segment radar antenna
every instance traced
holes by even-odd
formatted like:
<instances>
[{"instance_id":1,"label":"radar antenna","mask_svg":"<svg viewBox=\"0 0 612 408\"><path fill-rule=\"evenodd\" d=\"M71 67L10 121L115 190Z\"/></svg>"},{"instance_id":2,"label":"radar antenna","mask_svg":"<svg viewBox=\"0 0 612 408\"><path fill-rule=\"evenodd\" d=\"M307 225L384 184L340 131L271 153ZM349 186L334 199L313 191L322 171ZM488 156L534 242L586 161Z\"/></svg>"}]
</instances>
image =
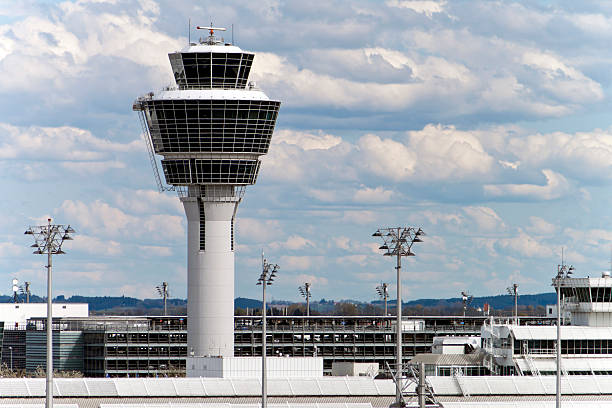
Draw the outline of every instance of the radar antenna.
<instances>
[{"instance_id":1,"label":"radar antenna","mask_svg":"<svg viewBox=\"0 0 612 408\"><path fill-rule=\"evenodd\" d=\"M196 29L201 30L208 30L209 32L209 36L207 37L205 41L203 41L201 37L200 39L200 43L208 44L209 45L213 45L220 44L224 42L224 38L218 39L218 38L214 36L214 32L217 31L226 31L226 28L222 27L214 27L212 23L212 21L210 25L211 26L196 26Z\"/></svg>"},{"instance_id":2,"label":"radar antenna","mask_svg":"<svg viewBox=\"0 0 612 408\"><path fill-rule=\"evenodd\" d=\"M214 27L212 23L212 21L210 25L211 26L196 26L196 29L203 30L209 30L209 33L211 37L214 36L214 32L215 30L220 31L226 31L226 28L220 27Z\"/></svg>"}]
</instances>

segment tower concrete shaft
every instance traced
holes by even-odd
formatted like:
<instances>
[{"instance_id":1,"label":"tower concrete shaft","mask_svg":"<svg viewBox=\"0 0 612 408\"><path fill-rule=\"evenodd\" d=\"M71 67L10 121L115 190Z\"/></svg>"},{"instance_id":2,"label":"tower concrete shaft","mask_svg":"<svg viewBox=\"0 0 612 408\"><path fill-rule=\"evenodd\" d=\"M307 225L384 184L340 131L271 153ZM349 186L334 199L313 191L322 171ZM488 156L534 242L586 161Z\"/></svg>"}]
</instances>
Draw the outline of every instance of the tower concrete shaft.
<instances>
[{"instance_id":1,"label":"tower concrete shaft","mask_svg":"<svg viewBox=\"0 0 612 408\"><path fill-rule=\"evenodd\" d=\"M169 55L176 86L141 96L134 102L133 109L139 113L156 176L160 177L154 154L162 155L161 164L166 183L178 192L187 216L188 257L188 354L195 356L233 356L234 276L234 226L238 204L241 200L246 186L255 184L260 166L260 156L268 152L280 102L271 100L247 78L255 55L217 38L212 34L208 37ZM158 187L165 189L158 177Z\"/></svg>"}]
</instances>

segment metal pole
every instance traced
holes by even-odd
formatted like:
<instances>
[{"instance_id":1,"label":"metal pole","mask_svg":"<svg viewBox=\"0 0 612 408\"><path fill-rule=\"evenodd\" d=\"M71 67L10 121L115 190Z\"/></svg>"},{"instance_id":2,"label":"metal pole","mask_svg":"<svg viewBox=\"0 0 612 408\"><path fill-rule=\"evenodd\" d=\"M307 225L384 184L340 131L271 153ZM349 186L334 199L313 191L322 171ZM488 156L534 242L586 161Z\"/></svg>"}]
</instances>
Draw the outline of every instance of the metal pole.
<instances>
[{"instance_id":1,"label":"metal pole","mask_svg":"<svg viewBox=\"0 0 612 408\"><path fill-rule=\"evenodd\" d=\"M12 346L9 346L10 354L10 366L12 372L13 370L13 350Z\"/></svg>"},{"instance_id":2,"label":"metal pole","mask_svg":"<svg viewBox=\"0 0 612 408\"><path fill-rule=\"evenodd\" d=\"M388 314L388 294L386 286L384 289L385 290L384 295L384 315L387 316Z\"/></svg>"},{"instance_id":3,"label":"metal pole","mask_svg":"<svg viewBox=\"0 0 612 408\"><path fill-rule=\"evenodd\" d=\"M51 229L51 219L48 219L47 237L47 245L48 263L47 267L48 271L47 282L47 348L46 393L46 408L53 408L53 366L52 343L52 251L51 240L52 236Z\"/></svg>"},{"instance_id":4,"label":"metal pole","mask_svg":"<svg viewBox=\"0 0 612 408\"><path fill-rule=\"evenodd\" d=\"M561 325L560 327L561 319L560 296L560 274L558 271L557 280L557 328L556 361L557 365L556 370L556 408L561 408Z\"/></svg>"},{"instance_id":5,"label":"metal pole","mask_svg":"<svg viewBox=\"0 0 612 408\"><path fill-rule=\"evenodd\" d=\"M262 284L262 408L267 408L267 390L266 355L266 295L267 277L264 277Z\"/></svg>"},{"instance_id":6,"label":"metal pole","mask_svg":"<svg viewBox=\"0 0 612 408\"><path fill-rule=\"evenodd\" d=\"M310 296L310 284L308 283L305 284L306 292L306 304L307 302L306 311L306 316L309 317L310 315L310 304L309 300Z\"/></svg>"},{"instance_id":7,"label":"metal pole","mask_svg":"<svg viewBox=\"0 0 612 408\"><path fill-rule=\"evenodd\" d=\"M402 311L401 288L401 251L397 250L397 264L396 268L397 274L397 301L396 314L397 318L396 323L396 366L397 364L396 375L397 379L396 384L396 402L398 407L401 406L402 378ZM399 229L398 230L398 236L400 236Z\"/></svg>"},{"instance_id":8,"label":"metal pole","mask_svg":"<svg viewBox=\"0 0 612 408\"><path fill-rule=\"evenodd\" d=\"M515 310L515 324L517 325L519 324L518 313L518 285L516 284L514 284L514 292Z\"/></svg>"},{"instance_id":9,"label":"metal pole","mask_svg":"<svg viewBox=\"0 0 612 408\"><path fill-rule=\"evenodd\" d=\"M425 397L425 366L424 362L420 362L419 365L419 380L417 394L418 394L418 398L419 408L426 408Z\"/></svg>"},{"instance_id":10,"label":"metal pole","mask_svg":"<svg viewBox=\"0 0 612 408\"><path fill-rule=\"evenodd\" d=\"M163 282L164 296L164 316L167 316L167 292L168 294L167 287L167 282Z\"/></svg>"}]
</instances>

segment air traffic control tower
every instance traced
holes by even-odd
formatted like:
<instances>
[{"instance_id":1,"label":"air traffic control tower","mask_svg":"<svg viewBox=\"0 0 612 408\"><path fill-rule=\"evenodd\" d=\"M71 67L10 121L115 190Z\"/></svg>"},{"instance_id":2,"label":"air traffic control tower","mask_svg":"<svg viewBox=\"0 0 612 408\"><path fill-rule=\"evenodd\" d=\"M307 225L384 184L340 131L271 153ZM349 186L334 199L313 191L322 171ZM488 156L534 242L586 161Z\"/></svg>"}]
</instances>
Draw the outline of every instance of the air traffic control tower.
<instances>
[{"instance_id":1,"label":"air traffic control tower","mask_svg":"<svg viewBox=\"0 0 612 408\"><path fill-rule=\"evenodd\" d=\"M133 109L139 112L159 189L176 190L185 209L188 225L188 353L193 356L234 357L234 225L237 209L247 185L255 184L260 166L259 158L268 152L280 104L280 101L271 100L248 79L254 55L216 37L213 31L225 31L221 28L197 27L209 31L210 35L196 43L191 43L183 50L168 54L177 85L158 92L150 92L134 101ZM166 182L170 187L165 187L160 180L154 153L163 156L161 163Z\"/></svg>"}]
</instances>

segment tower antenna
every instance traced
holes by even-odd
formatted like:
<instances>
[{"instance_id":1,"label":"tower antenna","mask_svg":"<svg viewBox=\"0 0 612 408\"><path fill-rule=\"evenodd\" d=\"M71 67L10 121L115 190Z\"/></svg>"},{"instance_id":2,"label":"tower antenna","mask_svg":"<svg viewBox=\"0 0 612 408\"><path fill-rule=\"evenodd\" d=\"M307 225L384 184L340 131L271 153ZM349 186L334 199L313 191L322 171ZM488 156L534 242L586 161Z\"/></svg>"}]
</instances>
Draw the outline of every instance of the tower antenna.
<instances>
[{"instance_id":1,"label":"tower antenna","mask_svg":"<svg viewBox=\"0 0 612 408\"><path fill-rule=\"evenodd\" d=\"M190 35L191 33L191 20L189 17L188 22L188 45L191 45Z\"/></svg>"},{"instance_id":2,"label":"tower antenna","mask_svg":"<svg viewBox=\"0 0 612 408\"><path fill-rule=\"evenodd\" d=\"M231 27L231 42L233 46L234 44L234 25L232 22Z\"/></svg>"}]
</instances>

